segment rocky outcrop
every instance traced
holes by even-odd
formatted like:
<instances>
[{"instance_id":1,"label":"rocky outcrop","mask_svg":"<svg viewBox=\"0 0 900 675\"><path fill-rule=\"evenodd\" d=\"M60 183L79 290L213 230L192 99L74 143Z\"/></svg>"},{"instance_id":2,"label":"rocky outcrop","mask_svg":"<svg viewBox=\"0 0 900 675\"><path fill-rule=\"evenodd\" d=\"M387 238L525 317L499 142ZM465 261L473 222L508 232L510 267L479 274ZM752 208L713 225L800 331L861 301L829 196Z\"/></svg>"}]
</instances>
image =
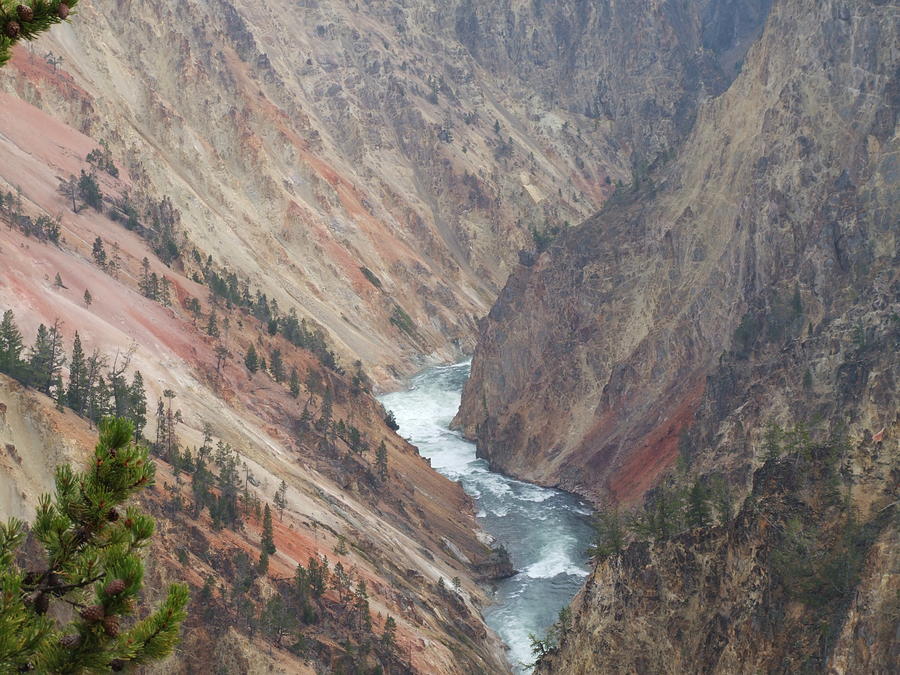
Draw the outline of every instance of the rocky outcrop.
<instances>
[{"instance_id":1,"label":"rocky outcrop","mask_svg":"<svg viewBox=\"0 0 900 675\"><path fill-rule=\"evenodd\" d=\"M490 555L482 562L477 566L476 571L481 579L487 581L496 581L514 576L517 572L513 566L507 550L502 545L491 549Z\"/></svg>"},{"instance_id":2,"label":"rocky outcrop","mask_svg":"<svg viewBox=\"0 0 900 675\"><path fill-rule=\"evenodd\" d=\"M741 674L768 672L891 673L896 656L897 593L900 585L895 489L884 489L897 454L887 445L867 444L842 459L852 464L863 454L876 457L871 471L850 490L855 494L871 489L872 506L854 514L847 509L835 474L839 469L822 456L771 461L757 471L750 496L734 520L726 526L694 529L663 543L634 543L623 553L598 565L575 605L575 618L559 647L544 658L536 672L581 675L600 672L675 673L693 672Z\"/></svg>"},{"instance_id":3,"label":"rocky outcrop","mask_svg":"<svg viewBox=\"0 0 900 675\"><path fill-rule=\"evenodd\" d=\"M896 123L898 111L897 16L886 4L810 3L786 0L774 4L764 35L748 52L740 74L723 94L701 106L696 125L673 161L661 162L612 199L599 214L565 234L530 266L517 269L484 323L457 422L478 441L480 454L501 470L539 482L564 486L599 500L636 501L675 459L681 438L701 406L717 406L717 420L746 402L748 382L729 378L719 367L723 354L767 368L772 382L804 377L790 358L804 332L824 342L822 367L811 373L814 388L833 397L846 379L859 380L853 368L823 357L852 351L852 325L861 320L864 332L889 322L896 291L897 221ZM762 409L783 398L776 389L757 391ZM890 408L872 408L857 415L873 423ZM710 386L732 391L703 397Z\"/></svg>"}]
</instances>

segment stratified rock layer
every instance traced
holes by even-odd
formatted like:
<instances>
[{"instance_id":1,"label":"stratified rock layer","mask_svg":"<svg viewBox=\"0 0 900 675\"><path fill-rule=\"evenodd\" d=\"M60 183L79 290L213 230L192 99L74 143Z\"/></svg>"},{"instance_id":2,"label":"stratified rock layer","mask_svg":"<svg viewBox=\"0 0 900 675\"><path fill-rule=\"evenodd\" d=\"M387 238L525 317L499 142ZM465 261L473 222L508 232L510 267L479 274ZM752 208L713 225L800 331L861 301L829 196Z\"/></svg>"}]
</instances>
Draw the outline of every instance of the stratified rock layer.
<instances>
[{"instance_id":1,"label":"stratified rock layer","mask_svg":"<svg viewBox=\"0 0 900 675\"><path fill-rule=\"evenodd\" d=\"M73 23L57 28L30 52L19 47L10 67L0 73L1 86L110 147L115 162L139 182L138 189L171 199L192 242L276 300L325 326L340 353L352 361L360 357L382 383L434 361L459 358L474 347L475 317L485 313L514 265L519 248L531 246L532 232L582 221L600 206L617 180L627 180L632 163L641 164L666 151L689 130L700 100L725 88L768 9L769 0L629 3L580 1L472 3L334 2L151 0L120 5L113 12L87 2ZM0 178L14 189L23 176L0 169Z\"/></svg>"}]
</instances>

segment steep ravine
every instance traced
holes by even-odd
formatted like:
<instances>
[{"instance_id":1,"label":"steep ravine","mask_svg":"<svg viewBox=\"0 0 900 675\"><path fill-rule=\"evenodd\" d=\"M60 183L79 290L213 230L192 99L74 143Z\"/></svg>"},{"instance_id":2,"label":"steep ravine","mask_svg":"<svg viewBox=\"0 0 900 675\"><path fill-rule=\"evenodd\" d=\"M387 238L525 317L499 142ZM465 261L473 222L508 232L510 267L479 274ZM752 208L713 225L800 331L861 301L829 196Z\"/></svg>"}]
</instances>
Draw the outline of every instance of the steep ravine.
<instances>
[{"instance_id":1,"label":"steep ravine","mask_svg":"<svg viewBox=\"0 0 900 675\"><path fill-rule=\"evenodd\" d=\"M243 530L215 529L208 513L178 511L193 498L185 475L160 458L160 484L145 501L160 523L147 578L151 597L166 581L186 577L196 595L213 579L213 600L190 620L183 648L160 672L191 672L198 662L228 673L301 673L380 665L350 644L339 600L328 596L321 624L302 627L311 647L299 653L267 638L254 622L299 564L324 554L367 582L376 630L390 614L398 620L399 672L450 674L507 671L481 582L498 572L497 558L479 537L474 502L390 430L364 376L354 379L357 358L373 381L390 388L425 365L460 359L478 343L457 422L495 470L574 491L599 504L636 505L682 457L681 481L724 479L735 493L736 519L630 549L596 567L577 601L574 628L541 667L551 672L734 672L827 665L839 673L883 671L896 651L897 543L889 520L897 500L898 323L898 12L885 0L708 0L480 2L165 0L113 4L82 0L76 22L55 29L0 72L0 189L15 196L29 218L60 219L58 245L0 224L0 309L13 308L28 341L39 324L61 319L67 350L74 332L109 356L135 343L132 366L145 373L150 407L171 386L182 413L178 439L196 450L210 421L254 476L253 496L269 500L282 478L289 488L269 575L253 580L249 610L231 591L258 552L259 523L250 515ZM0 376L0 514L29 516L57 461L82 461L95 436L86 421ZM824 626L805 601L787 597L768 560L794 518L823 529L816 541L828 548L852 517L861 523L859 574ZM339 373L197 281L207 258L324 329L346 372ZM182 256L167 267L116 210L128 194L141 204L167 199L180 214ZM836 466L817 454L764 462L764 431L768 422L809 424L818 444L842 427L850 441ZM120 176L97 172L105 203L73 213L59 182L89 167L84 158L105 140ZM275 348L302 374L300 393L243 363L251 343L270 359ZM138 291L142 258L173 283L171 307ZM337 420L357 426L369 446L362 452L328 431ZM98 236L121 264L101 270L90 251ZM389 468L385 483L376 478L375 449L385 441ZM215 311L232 322L215 338L205 323ZM460 577L462 602L439 582ZM562 233L543 251L544 236L559 226ZM217 346L229 348L227 363L217 363Z\"/></svg>"},{"instance_id":2,"label":"steep ravine","mask_svg":"<svg viewBox=\"0 0 900 675\"><path fill-rule=\"evenodd\" d=\"M399 672L504 672L498 637L487 629L479 613L486 599L475 581L489 575L490 552L478 538L472 504L459 487L438 474L388 427L364 377L326 367L314 353L273 334L250 312L216 301L205 286L160 263L144 239L88 205L73 214L57 189L56 173L75 173L95 142L10 96L2 96L5 111L16 113L0 118L2 165L18 167L22 203L4 190L0 232L0 312L11 308L26 345L32 344L39 323L52 325L58 318L66 356L71 357L76 330L88 355L95 353L109 365L130 353L127 381L136 369L142 371L148 410L145 437L158 442L160 422L157 405L167 389L174 394L176 450L156 447L158 484L143 501L159 523L147 576L147 595L152 598L169 580L185 579L197 599L209 582L214 590L189 616L182 650L159 668L159 672L193 672L199 662L228 673L327 671L349 661L376 667L372 657L356 653L343 604L331 590L321 605L321 620L303 627L306 650L272 640L259 621L268 601L288 592L297 564L307 565L311 556L325 556L367 584L374 629L379 635L388 614L396 619L400 650L393 667ZM58 412L52 399L0 375L0 516L32 517L39 495L52 487L52 471L62 460L81 464L96 441L96 430L68 408ZM213 441L229 444L240 467L242 516L238 527L222 527L194 488L198 468L185 465L182 452L197 457L208 427ZM277 553L269 560L269 575L251 573L259 556L259 521L252 504L271 501L282 479L286 485L286 507L275 528ZM296 395L271 372L250 372L244 359L252 344L268 359L278 350L286 372L298 369ZM171 285L168 305L139 291L145 257L154 273L165 275ZM40 211L63 214L56 243L36 236L33 225ZM450 604L436 588L437 579L458 577L467 591L466 602ZM116 179L104 174L98 179L105 194L116 197L134 186L125 173ZM91 250L98 237L107 242L116 267L99 265ZM366 442L367 452L350 452L346 442L348 421ZM375 474L375 452L384 441L388 470L380 481ZM32 137L23 130L38 121L44 132ZM219 318L218 336L209 330L214 312ZM225 362L217 361L218 347L226 348ZM198 298L197 317L187 299ZM444 542L468 560L451 555ZM107 411L114 411L106 388ZM69 382L68 365L60 373Z\"/></svg>"},{"instance_id":3,"label":"steep ravine","mask_svg":"<svg viewBox=\"0 0 900 675\"><path fill-rule=\"evenodd\" d=\"M78 7L78 21L54 29L31 48L17 47L12 63L0 73L0 87L110 148L115 163L133 177L136 190L171 199L193 244L289 308L323 325L343 357L362 360L379 382L395 381L427 364L460 357L474 348L475 319L486 312L532 234L579 222L597 210L619 180L627 182L631 169L667 152L687 132L701 102L725 88L767 12L769 0L629 3L602 1L405 3L394 0L361 3L219 0L215 2L159 0L117 4L85 0ZM0 179L13 190L23 176L0 167ZM41 120L26 117L28 135L42 134ZM416 331L404 330L403 312L415 321Z\"/></svg>"}]
</instances>

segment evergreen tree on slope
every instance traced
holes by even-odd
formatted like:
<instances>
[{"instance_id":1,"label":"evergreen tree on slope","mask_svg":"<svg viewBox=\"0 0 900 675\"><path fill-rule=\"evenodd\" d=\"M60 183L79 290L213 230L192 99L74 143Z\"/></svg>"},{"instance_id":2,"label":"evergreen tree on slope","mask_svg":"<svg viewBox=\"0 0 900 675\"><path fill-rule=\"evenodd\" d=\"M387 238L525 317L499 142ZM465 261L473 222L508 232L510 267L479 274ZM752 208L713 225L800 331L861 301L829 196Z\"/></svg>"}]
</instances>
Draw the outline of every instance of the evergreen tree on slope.
<instances>
[{"instance_id":1,"label":"evergreen tree on slope","mask_svg":"<svg viewBox=\"0 0 900 675\"><path fill-rule=\"evenodd\" d=\"M0 526L0 672L81 673L116 670L161 659L170 653L177 642L188 598L186 585L172 584L160 608L126 628L120 621L140 611L138 600L144 569L140 554L154 532L154 520L126 501L137 492L153 484L154 468L144 448L131 443L133 429L126 420L108 419L102 422L93 460L86 472L75 472L66 464L56 471L56 494L42 496L31 531L46 551L45 564L34 570L21 569L15 554L25 535L24 523L14 519ZM76 608L71 620L59 619L65 614L50 609L64 603Z\"/></svg>"}]
</instances>

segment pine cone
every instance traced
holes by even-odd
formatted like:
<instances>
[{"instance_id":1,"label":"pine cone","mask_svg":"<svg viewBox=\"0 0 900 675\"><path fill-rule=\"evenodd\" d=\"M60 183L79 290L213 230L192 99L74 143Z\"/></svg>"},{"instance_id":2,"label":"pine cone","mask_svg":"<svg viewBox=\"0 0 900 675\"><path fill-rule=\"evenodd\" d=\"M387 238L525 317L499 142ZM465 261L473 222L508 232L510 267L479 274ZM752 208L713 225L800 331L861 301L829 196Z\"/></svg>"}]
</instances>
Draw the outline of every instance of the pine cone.
<instances>
[{"instance_id":1,"label":"pine cone","mask_svg":"<svg viewBox=\"0 0 900 675\"><path fill-rule=\"evenodd\" d=\"M111 509L107 515L107 520L110 522L115 522L119 520L120 516L119 512L115 509Z\"/></svg>"},{"instance_id":2,"label":"pine cone","mask_svg":"<svg viewBox=\"0 0 900 675\"><path fill-rule=\"evenodd\" d=\"M16 21L12 20L5 25L4 30L4 34L9 38L14 40L18 38L20 34L21 30L20 24Z\"/></svg>"},{"instance_id":3,"label":"pine cone","mask_svg":"<svg viewBox=\"0 0 900 675\"><path fill-rule=\"evenodd\" d=\"M103 627L106 634L111 638L115 638L119 633L119 620L114 616L106 616L103 620Z\"/></svg>"},{"instance_id":4,"label":"pine cone","mask_svg":"<svg viewBox=\"0 0 900 675\"><path fill-rule=\"evenodd\" d=\"M107 584L105 589L105 593L109 595L117 595L123 592L126 588L126 582L121 579L116 579Z\"/></svg>"},{"instance_id":5,"label":"pine cone","mask_svg":"<svg viewBox=\"0 0 900 675\"><path fill-rule=\"evenodd\" d=\"M35 598L33 602L34 610L36 614L41 615L45 615L49 608L49 597L44 593L40 593Z\"/></svg>"},{"instance_id":6,"label":"pine cone","mask_svg":"<svg viewBox=\"0 0 900 675\"><path fill-rule=\"evenodd\" d=\"M34 16L33 10L30 6L19 4L16 9L17 15L20 21L24 22L28 22L32 21Z\"/></svg>"},{"instance_id":7,"label":"pine cone","mask_svg":"<svg viewBox=\"0 0 900 675\"><path fill-rule=\"evenodd\" d=\"M125 661L121 659L113 659L109 664L110 669L113 671L118 672L123 670L125 666Z\"/></svg>"},{"instance_id":8,"label":"pine cone","mask_svg":"<svg viewBox=\"0 0 900 675\"><path fill-rule=\"evenodd\" d=\"M88 528L83 526L77 529L74 534L74 542L79 545L87 541L90 535Z\"/></svg>"},{"instance_id":9,"label":"pine cone","mask_svg":"<svg viewBox=\"0 0 900 675\"><path fill-rule=\"evenodd\" d=\"M70 10L69 6L64 3L60 3L57 10L57 14L60 18L64 20L68 17Z\"/></svg>"},{"instance_id":10,"label":"pine cone","mask_svg":"<svg viewBox=\"0 0 900 675\"><path fill-rule=\"evenodd\" d=\"M67 635L60 638L59 641L60 646L69 649L76 647L80 644L81 640L81 635Z\"/></svg>"},{"instance_id":11,"label":"pine cone","mask_svg":"<svg viewBox=\"0 0 900 675\"><path fill-rule=\"evenodd\" d=\"M103 607L99 605L93 605L85 608L80 612L80 616L85 620L91 622L97 622L103 620L105 613Z\"/></svg>"}]
</instances>

